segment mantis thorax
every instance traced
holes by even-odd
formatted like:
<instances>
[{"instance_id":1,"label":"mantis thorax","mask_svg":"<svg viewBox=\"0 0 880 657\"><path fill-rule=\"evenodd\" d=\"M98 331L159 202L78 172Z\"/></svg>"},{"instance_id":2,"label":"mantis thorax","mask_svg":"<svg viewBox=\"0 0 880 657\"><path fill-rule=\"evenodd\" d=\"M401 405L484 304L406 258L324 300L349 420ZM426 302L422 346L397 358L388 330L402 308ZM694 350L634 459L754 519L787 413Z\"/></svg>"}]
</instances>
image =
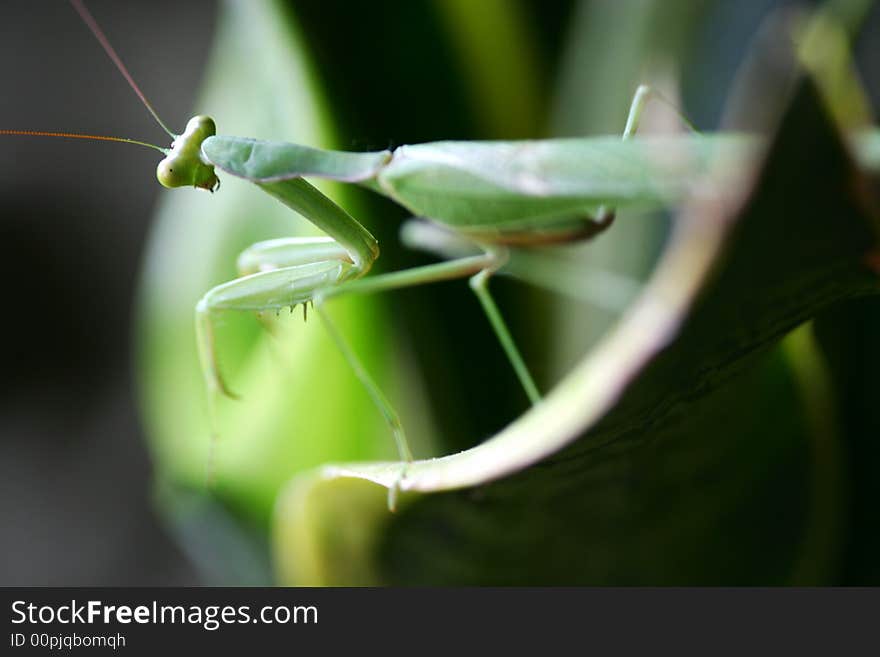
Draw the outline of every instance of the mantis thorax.
<instances>
[{"instance_id":1,"label":"mantis thorax","mask_svg":"<svg viewBox=\"0 0 880 657\"><path fill-rule=\"evenodd\" d=\"M214 191L219 185L219 180L214 171L214 166L203 160L201 154L201 144L207 138L216 134L216 127L212 118L200 114L189 120L183 133L175 138L167 155L157 166L157 178L163 186L171 188L185 186L192 186Z\"/></svg>"}]
</instances>

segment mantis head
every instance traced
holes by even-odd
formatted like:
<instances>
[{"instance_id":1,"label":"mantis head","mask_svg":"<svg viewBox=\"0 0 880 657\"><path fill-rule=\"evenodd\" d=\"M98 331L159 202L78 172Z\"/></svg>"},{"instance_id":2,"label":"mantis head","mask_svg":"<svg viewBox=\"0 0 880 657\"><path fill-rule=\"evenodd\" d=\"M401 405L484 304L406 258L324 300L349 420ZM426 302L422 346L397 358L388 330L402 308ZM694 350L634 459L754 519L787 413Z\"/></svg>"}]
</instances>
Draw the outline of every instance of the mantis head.
<instances>
[{"instance_id":1,"label":"mantis head","mask_svg":"<svg viewBox=\"0 0 880 657\"><path fill-rule=\"evenodd\" d=\"M207 138L216 134L216 128L213 119L204 115L198 115L189 120L183 133L175 138L167 155L157 166L157 180L164 186L169 188L191 186L213 191L219 187L219 180L214 171L214 166L204 161L201 156L201 144Z\"/></svg>"}]
</instances>

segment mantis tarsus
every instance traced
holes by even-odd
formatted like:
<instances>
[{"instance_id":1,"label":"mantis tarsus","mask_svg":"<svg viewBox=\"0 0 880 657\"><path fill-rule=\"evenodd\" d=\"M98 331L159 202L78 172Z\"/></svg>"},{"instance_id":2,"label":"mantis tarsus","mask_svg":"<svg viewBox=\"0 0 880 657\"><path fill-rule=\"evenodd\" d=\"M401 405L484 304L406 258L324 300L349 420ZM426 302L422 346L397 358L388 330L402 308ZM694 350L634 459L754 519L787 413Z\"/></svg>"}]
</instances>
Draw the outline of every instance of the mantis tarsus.
<instances>
[{"instance_id":1,"label":"mantis tarsus","mask_svg":"<svg viewBox=\"0 0 880 657\"><path fill-rule=\"evenodd\" d=\"M213 319L222 311L272 311L311 303L390 426L403 463L413 459L396 412L349 347L322 306L329 299L343 294L377 292L467 276L530 401L537 404L541 397L488 289L489 278L504 266L510 249L587 239L609 227L619 206L667 207L685 197L718 156L738 160L759 144L755 138L735 134L693 135L634 139L641 113L651 93L647 86L637 89L622 136L515 142L441 142L399 147L392 152L349 153L316 149L294 144L215 135L214 121L204 115L192 118L181 135L172 134L151 107L80 0L70 0L151 113L174 140L170 149L156 148L166 155L157 167L157 179L167 187L193 186L213 191L220 185L214 168L252 182L319 227L328 237L275 239L250 246L237 260L242 277L208 290L196 307L196 327L201 361L210 394L234 396L217 366ZM304 179L310 177L357 183L394 200L434 226L430 233L410 232L417 245L449 256L464 244L478 252L430 266L364 278L379 254L377 242L361 224ZM861 141L879 141L876 131Z\"/></svg>"}]
</instances>

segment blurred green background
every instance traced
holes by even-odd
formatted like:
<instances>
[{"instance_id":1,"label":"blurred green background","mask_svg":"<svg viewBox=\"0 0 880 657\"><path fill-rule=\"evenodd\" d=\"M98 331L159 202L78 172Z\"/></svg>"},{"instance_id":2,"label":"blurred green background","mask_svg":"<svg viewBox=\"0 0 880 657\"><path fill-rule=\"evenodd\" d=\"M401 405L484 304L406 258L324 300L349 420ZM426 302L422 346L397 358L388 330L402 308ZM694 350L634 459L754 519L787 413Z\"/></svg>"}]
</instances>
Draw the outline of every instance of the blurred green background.
<instances>
[{"instance_id":1,"label":"blurred green background","mask_svg":"<svg viewBox=\"0 0 880 657\"><path fill-rule=\"evenodd\" d=\"M225 177L219 194L161 190L153 182L154 154L116 145L9 139L0 162L0 193L9 252L4 261L13 296L4 326L10 357L0 415L2 478L8 489L1 503L5 584L271 583L269 542L272 509L279 489L293 474L324 462L390 457L394 447L374 408L315 322L287 317L269 337L253 317L228 317L221 329L223 367L243 401L221 404L220 439L211 458L203 394L195 357L191 309L203 291L233 276L235 254L254 240L309 232L308 225L243 183ZM195 112L212 113L221 133L293 140L314 146L367 150L441 139L521 138L621 132L636 84L648 81L676 99L701 130L715 128L735 74L765 17L792 3L767 1L613 2L466 0L346 2L111 3L94 0L89 5L161 115L174 127ZM454 282L333 305L333 313L398 408L420 456L445 454L475 445L525 410L526 401L465 282ZM37 12L31 2L10 2L1 33L2 126L118 134L149 140L160 134L69 7L56 2ZM553 385L615 318L616 313L499 278L493 289L543 389ZM666 217L628 222L623 215L613 230L594 243L562 250L577 265L644 280L666 237ZM364 192L329 186L324 188L362 220L381 242L380 272L433 261L398 245L403 211ZM880 87L880 16L873 10L856 47L860 73L875 105ZM644 123L647 131L678 130L674 117L654 105ZM863 302L848 310L861 326L877 318L876 303ZM212 457L217 479L210 497L203 494L206 467Z\"/></svg>"}]
</instances>

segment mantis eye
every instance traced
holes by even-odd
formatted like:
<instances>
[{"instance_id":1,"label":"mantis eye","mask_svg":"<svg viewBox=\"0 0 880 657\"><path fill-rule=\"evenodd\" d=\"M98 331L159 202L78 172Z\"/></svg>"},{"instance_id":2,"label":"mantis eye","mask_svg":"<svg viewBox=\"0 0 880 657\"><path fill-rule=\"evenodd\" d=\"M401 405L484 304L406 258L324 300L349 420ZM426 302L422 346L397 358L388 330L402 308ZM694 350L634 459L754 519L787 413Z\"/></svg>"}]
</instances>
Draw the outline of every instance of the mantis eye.
<instances>
[{"instance_id":1,"label":"mantis eye","mask_svg":"<svg viewBox=\"0 0 880 657\"><path fill-rule=\"evenodd\" d=\"M188 184L186 173L188 168L184 162L180 162L178 157L169 156L159 162L157 169L157 179L165 187L172 188L184 186Z\"/></svg>"},{"instance_id":2,"label":"mantis eye","mask_svg":"<svg viewBox=\"0 0 880 657\"><path fill-rule=\"evenodd\" d=\"M157 178L163 186L171 188L185 186L194 186L212 191L219 186L219 181L214 171L214 166L201 159L201 144L206 138L215 134L216 130L214 122L210 117L200 115L192 118L188 121L185 131L175 139L166 158L162 159L157 168Z\"/></svg>"}]
</instances>

